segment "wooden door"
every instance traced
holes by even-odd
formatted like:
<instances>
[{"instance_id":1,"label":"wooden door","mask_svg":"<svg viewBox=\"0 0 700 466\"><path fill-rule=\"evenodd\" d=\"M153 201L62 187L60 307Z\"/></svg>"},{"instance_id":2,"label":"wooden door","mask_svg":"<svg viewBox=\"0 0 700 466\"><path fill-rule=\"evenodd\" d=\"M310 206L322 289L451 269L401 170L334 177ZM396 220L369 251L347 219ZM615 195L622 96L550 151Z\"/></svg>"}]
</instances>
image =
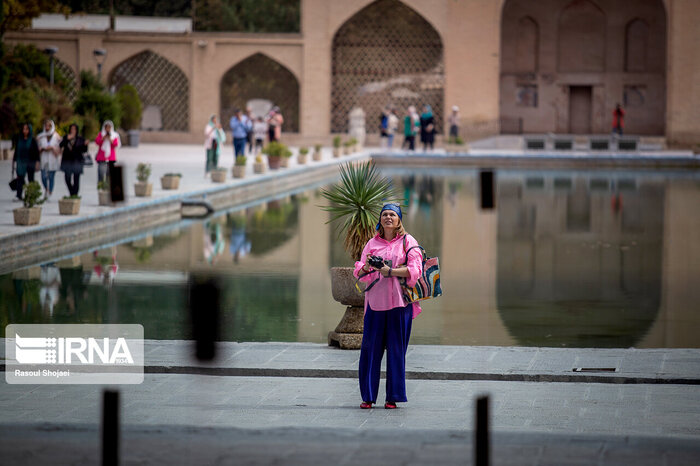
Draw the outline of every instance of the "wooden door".
<instances>
[{"instance_id":1,"label":"wooden door","mask_svg":"<svg viewBox=\"0 0 700 466\"><path fill-rule=\"evenodd\" d=\"M591 134L592 106L592 86L570 86L569 97L569 132L573 134Z\"/></svg>"}]
</instances>

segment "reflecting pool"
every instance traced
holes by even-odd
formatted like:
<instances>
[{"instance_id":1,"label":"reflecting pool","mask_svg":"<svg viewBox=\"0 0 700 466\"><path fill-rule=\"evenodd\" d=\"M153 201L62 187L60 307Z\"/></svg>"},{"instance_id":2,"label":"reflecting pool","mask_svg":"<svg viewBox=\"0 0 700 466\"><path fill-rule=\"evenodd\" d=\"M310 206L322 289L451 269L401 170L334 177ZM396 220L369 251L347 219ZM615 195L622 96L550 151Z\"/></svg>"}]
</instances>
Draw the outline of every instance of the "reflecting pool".
<instances>
[{"instance_id":1,"label":"reflecting pool","mask_svg":"<svg viewBox=\"0 0 700 466\"><path fill-rule=\"evenodd\" d=\"M482 209L478 171L384 169L406 200L405 225L431 255L440 256L443 297L423 303L424 313L414 322L412 344L585 347L700 347L700 177L694 173L601 171L496 171L494 209ZM0 321L3 330L8 323L141 323L149 339L188 339L187 283L191 274L213 274L222 283L223 339L229 341L291 341L324 342L345 309L331 298L328 268L351 263L332 224L316 189L234 211L221 213L204 221L184 221L130 240L0 276Z\"/></svg>"}]
</instances>

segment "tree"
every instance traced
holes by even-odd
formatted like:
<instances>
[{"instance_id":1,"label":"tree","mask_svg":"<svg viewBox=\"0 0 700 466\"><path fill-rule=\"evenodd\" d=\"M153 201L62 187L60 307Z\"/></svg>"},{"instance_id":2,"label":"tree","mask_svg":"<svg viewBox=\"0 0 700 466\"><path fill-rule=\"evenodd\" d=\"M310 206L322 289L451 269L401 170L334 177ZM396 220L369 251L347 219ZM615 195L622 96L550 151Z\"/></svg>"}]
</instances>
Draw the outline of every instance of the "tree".
<instances>
[{"instance_id":1,"label":"tree","mask_svg":"<svg viewBox=\"0 0 700 466\"><path fill-rule=\"evenodd\" d=\"M127 131L137 129L140 125L142 113L142 104L137 91L133 85L125 84L118 90L117 94L122 110L121 126Z\"/></svg>"},{"instance_id":2,"label":"tree","mask_svg":"<svg viewBox=\"0 0 700 466\"><path fill-rule=\"evenodd\" d=\"M25 28L31 26L31 21L42 13L61 13L67 15L70 13L70 8L65 5L53 0L2 0L2 16L0 19L0 39L4 36L5 32L9 30L20 30Z\"/></svg>"}]
</instances>

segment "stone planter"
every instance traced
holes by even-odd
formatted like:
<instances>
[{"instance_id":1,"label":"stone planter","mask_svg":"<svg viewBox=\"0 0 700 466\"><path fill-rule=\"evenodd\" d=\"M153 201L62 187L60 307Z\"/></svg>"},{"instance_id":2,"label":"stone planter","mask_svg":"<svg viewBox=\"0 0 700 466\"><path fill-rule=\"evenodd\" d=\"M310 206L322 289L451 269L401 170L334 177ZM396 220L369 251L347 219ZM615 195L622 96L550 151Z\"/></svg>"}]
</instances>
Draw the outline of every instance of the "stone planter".
<instances>
[{"instance_id":1,"label":"stone planter","mask_svg":"<svg viewBox=\"0 0 700 466\"><path fill-rule=\"evenodd\" d=\"M98 191L98 195L99 205L104 206L110 205L111 203L111 195L110 191Z\"/></svg>"},{"instance_id":2,"label":"stone planter","mask_svg":"<svg viewBox=\"0 0 700 466\"><path fill-rule=\"evenodd\" d=\"M224 170L213 170L211 173L211 180L216 183L222 183L226 181L226 171Z\"/></svg>"},{"instance_id":3,"label":"stone planter","mask_svg":"<svg viewBox=\"0 0 700 466\"><path fill-rule=\"evenodd\" d=\"M280 161L280 167L283 168L289 168L290 161L290 157L282 157Z\"/></svg>"},{"instance_id":4,"label":"stone planter","mask_svg":"<svg viewBox=\"0 0 700 466\"><path fill-rule=\"evenodd\" d=\"M144 182L137 182L134 184L135 192L136 197L150 197L152 193L152 183Z\"/></svg>"},{"instance_id":5,"label":"stone planter","mask_svg":"<svg viewBox=\"0 0 700 466\"><path fill-rule=\"evenodd\" d=\"M313 161L321 161L322 159L322 155L321 151L315 151L312 157Z\"/></svg>"},{"instance_id":6,"label":"stone planter","mask_svg":"<svg viewBox=\"0 0 700 466\"><path fill-rule=\"evenodd\" d=\"M179 188L180 177L178 176L166 175L160 178L162 190L175 190Z\"/></svg>"},{"instance_id":7,"label":"stone planter","mask_svg":"<svg viewBox=\"0 0 700 466\"><path fill-rule=\"evenodd\" d=\"M234 165L232 169L232 174L234 178L244 178L245 176L246 170L246 166L244 165Z\"/></svg>"},{"instance_id":8,"label":"stone planter","mask_svg":"<svg viewBox=\"0 0 700 466\"><path fill-rule=\"evenodd\" d=\"M278 156L268 156L268 164L270 169L278 169L280 166L282 157Z\"/></svg>"},{"instance_id":9,"label":"stone planter","mask_svg":"<svg viewBox=\"0 0 700 466\"><path fill-rule=\"evenodd\" d=\"M342 148L338 147L334 147L333 150L333 157L335 158L339 158L342 154Z\"/></svg>"},{"instance_id":10,"label":"stone planter","mask_svg":"<svg viewBox=\"0 0 700 466\"><path fill-rule=\"evenodd\" d=\"M41 207L35 207L29 208L21 207L13 210L13 212L15 225L34 225L40 223L41 213Z\"/></svg>"},{"instance_id":11,"label":"stone planter","mask_svg":"<svg viewBox=\"0 0 700 466\"><path fill-rule=\"evenodd\" d=\"M344 149L344 155L350 155L352 150L352 147L350 146L345 146Z\"/></svg>"},{"instance_id":12,"label":"stone planter","mask_svg":"<svg viewBox=\"0 0 700 466\"><path fill-rule=\"evenodd\" d=\"M79 213L80 205L80 199L59 199L59 211L60 215L76 215Z\"/></svg>"},{"instance_id":13,"label":"stone planter","mask_svg":"<svg viewBox=\"0 0 700 466\"><path fill-rule=\"evenodd\" d=\"M263 162L259 162L261 163L256 162L255 164L254 162L253 169L255 174L261 174L265 173L266 169L266 164Z\"/></svg>"},{"instance_id":14,"label":"stone planter","mask_svg":"<svg viewBox=\"0 0 700 466\"><path fill-rule=\"evenodd\" d=\"M308 159L308 154L299 154L297 158L297 163L301 165L305 165L307 163Z\"/></svg>"},{"instance_id":15,"label":"stone planter","mask_svg":"<svg viewBox=\"0 0 700 466\"><path fill-rule=\"evenodd\" d=\"M335 267L331 269L332 294L334 299L347 307L340 322L334 331L328 333L328 342L329 346L338 346L343 349L358 349L361 347L363 327L364 311L364 295L358 292L355 286L356 280L352 273L353 267ZM361 289L364 289L364 283L360 283Z\"/></svg>"}]
</instances>

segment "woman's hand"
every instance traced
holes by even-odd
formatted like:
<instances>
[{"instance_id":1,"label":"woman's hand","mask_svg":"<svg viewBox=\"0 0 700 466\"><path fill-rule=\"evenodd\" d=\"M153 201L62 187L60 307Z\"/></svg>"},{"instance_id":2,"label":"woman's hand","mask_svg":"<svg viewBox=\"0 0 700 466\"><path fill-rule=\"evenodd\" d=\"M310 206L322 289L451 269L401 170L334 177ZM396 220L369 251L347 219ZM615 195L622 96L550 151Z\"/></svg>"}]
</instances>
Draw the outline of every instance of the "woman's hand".
<instances>
[{"instance_id":1,"label":"woman's hand","mask_svg":"<svg viewBox=\"0 0 700 466\"><path fill-rule=\"evenodd\" d=\"M385 265L380 269L379 270L380 272L383 277L388 277L391 270L392 270L389 266Z\"/></svg>"}]
</instances>

